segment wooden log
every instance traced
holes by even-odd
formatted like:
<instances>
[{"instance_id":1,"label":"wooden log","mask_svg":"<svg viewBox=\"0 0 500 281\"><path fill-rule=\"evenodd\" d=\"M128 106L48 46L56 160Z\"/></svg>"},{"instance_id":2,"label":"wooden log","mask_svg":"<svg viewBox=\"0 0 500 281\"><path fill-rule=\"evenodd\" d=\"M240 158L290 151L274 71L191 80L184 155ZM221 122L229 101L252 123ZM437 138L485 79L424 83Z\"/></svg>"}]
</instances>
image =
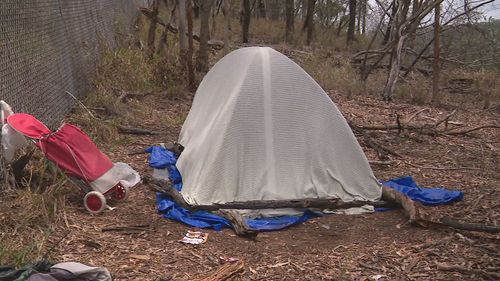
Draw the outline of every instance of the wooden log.
<instances>
[{"instance_id":1,"label":"wooden log","mask_svg":"<svg viewBox=\"0 0 500 281\"><path fill-rule=\"evenodd\" d=\"M147 176L143 180L149 184L152 184L153 189L156 191L161 192L171 197L176 202L188 209L195 210L200 210L212 211L224 209L249 209L253 210L257 209L270 209L293 208L304 209L308 208L331 209L345 209L355 207L360 207L365 205L369 205L377 207L394 207L394 204L382 201L367 201L361 200L345 202L337 198L313 198L281 200L260 200L238 201L223 203L214 203L210 205L189 205L182 196L169 182L162 180L154 179Z\"/></svg>"}]
</instances>

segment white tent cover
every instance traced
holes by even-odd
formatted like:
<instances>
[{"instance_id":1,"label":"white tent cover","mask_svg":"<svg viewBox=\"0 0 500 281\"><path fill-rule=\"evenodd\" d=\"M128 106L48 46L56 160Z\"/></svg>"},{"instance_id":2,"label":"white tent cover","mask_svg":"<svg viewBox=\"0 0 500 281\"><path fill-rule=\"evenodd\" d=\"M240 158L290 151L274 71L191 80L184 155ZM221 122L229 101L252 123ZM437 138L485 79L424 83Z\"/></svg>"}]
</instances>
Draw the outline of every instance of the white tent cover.
<instances>
[{"instance_id":1,"label":"white tent cover","mask_svg":"<svg viewBox=\"0 0 500 281\"><path fill-rule=\"evenodd\" d=\"M339 198L345 201L360 200L380 200L381 189L358 142L337 107L319 85L299 66L284 55L269 47L248 47L233 51L218 62L207 74L198 88L190 111L180 133L179 142L185 149L176 163L183 179L183 188L181 193L187 202L194 205L254 200L319 198ZM275 212L254 212L248 215L276 215ZM294 213L292 209L284 213Z\"/></svg>"}]
</instances>

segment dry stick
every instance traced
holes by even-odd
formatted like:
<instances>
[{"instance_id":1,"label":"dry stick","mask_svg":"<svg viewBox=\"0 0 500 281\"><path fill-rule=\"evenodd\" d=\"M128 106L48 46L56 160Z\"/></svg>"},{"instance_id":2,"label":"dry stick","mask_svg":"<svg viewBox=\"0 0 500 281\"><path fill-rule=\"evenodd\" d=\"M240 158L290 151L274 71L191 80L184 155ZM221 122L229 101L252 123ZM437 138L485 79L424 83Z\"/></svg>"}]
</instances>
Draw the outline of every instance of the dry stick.
<instances>
[{"instance_id":1,"label":"dry stick","mask_svg":"<svg viewBox=\"0 0 500 281\"><path fill-rule=\"evenodd\" d=\"M405 163L413 167L422 169L439 170L479 170L479 168L473 167L441 167L427 166L423 166L406 161L403 161L403 163Z\"/></svg>"},{"instance_id":2,"label":"dry stick","mask_svg":"<svg viewBox=\"0 0 500 281\"><path fill-rule=\"evenodd\" d=\"M472 269L461 266L455 265L451 265L443 263L436 263L437 269L443 271L453 271L468 274L480 275L489 279L494 280L498 280L499 277L500 279L500 275L498 273L488 272L480 270Z\"/></svg>"},{"instance_id":3,"label":"dry stick","mask_svg":"<svg viewBox=\"0 0 500 281\"><path fill-rule=\"evenodd\" d=\"M418 111L413 114L406 120L405 119L405 123L408 123L420 114L426 111L429 111L429 108L426 108L422 109Z\"/></svg>"},{"instance_id":4,"label":"dry stick","mask_svg":"<svg viewBox=\"0 0 500 281\"><path fill-rule=\"evenodd\" d=\"M140 225L121 226L105 227L101 229L102 232L113 231L144 231L144 229L149 227L152 225L150 224L138 224Z\"/></svg>"},{"instance_id":5,"label":"dry stick","mask_svg":"<svg viewBox=\"0 0 500 281\"><path fill-rule=\"evenodd\" d=\"M474 131L483 129L487 128L491 128L500 129L500 125L495 125L491 124L493 125L484 125L466 129L455 131L452 130L456 130L455 129L451 129L452 131L448 131L444 132L444 134L449 135L460 135L469 133Z\"/></svg>"},{"instance_id":6,"label":"dry stick","mask_svg":"<svg viewBox=\"0 0 500 281\"><path fill-rule=\"evenodd\" d=\"M143 135L159 135L160 133L156 131L153 131L145 129L132 127L129 127L121 125L117 125L117 128L120 133L128 134Z\"/></svg>"},{"instance_id":7,"label":"dry stick","mask_svg":"<svg viewBox=\"0 0 500 281\"><path fill-rule=\"evenodd\" d=\"M441 119L436 122L434 126L436 129L441 123L446 122L445 125L445 127L447 127L447 123L450 117L454 115L456 113L456 109L455 108L452 112L445 116Z\"/></svg>"},{"instance_id":8,"label":"dry stick","mask_svg":"<svg viewBox=\"0 0 500 281\"><path fill-rule=\"evenodd\" d=\"M207 277L199 279L194 279L197 281L222 281L227 280L244 270L244 262L241 260L234 263L227 263L223 265L218 269Z\"/></svg>"}]
</instances>

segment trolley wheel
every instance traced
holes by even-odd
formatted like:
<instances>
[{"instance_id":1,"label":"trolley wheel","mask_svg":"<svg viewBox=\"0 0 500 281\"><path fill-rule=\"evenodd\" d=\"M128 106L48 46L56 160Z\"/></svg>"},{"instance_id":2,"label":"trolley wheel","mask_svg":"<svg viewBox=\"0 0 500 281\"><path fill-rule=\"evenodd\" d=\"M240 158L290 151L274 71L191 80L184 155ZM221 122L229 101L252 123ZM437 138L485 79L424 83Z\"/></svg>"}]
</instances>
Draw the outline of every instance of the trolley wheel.
<instances>
[{"instance_id":1,"label":"trolley wheel","mask_svg":"<svg viewBox=\"0 0 500 281\"><path fill-rule=\"evenodd\" d=\"M129 195L129 188L124 186L120 184L118 184L114 189L113 193L112 194L112 198L117 201L123 201L127 199Z\"/></svg>"},{"instance_id":2,"label":"trolley wheel","mask_svg":"<svg viewBox=\"0 0 500 281\"><path fill-rule=\"evenodd\" d=\"M99 192L95 191L90 191L92 192L87 193L84 198L84 205L85 207L90 213L97 214L103 211L106 207L106 200L104 196L104 195Z\"/></svg>"}]
</instances>

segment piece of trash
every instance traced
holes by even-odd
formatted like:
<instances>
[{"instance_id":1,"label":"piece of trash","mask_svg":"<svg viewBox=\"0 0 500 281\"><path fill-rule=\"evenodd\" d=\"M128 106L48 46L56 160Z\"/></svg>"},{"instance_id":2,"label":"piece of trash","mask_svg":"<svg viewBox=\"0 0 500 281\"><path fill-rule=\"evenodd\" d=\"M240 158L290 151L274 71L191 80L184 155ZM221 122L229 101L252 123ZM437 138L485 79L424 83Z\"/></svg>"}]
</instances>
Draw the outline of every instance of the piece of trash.
<instances>
[{"instance_id":1,"label":"piece of trash","mask_svg":"<svg viewBox=\"0 0 500 281\"><path fill-rule=\"evenodd\" d=\"M379 274L377 275L375 275L371 277L373 279L377 281L378 280L382 278L384 276Z\"/></svg>"},{"instance_id":2,"label":"piece of trash","mask_svg":"<svg viewBox=\"0 0 500 281\"><path fill-rule=\"evenodd\" d=\"M321 224L320 225L321 227L325 229L330 230L330 226L329 225Z\"/></svg>"},{"instance_id":3,"label":"piece of trash","mask_svg":"<svg viewBox=\"0 0 500 281\"><path fill-rule=\"evenodd\" d=\"M208 237L208 233L199 232L195 231L189 231L188 229L188 231L184 237L180 240L179 241L183 243L196 245L205 243L207 241Z\"/></svg>"},{"instance_id":4,"label":"piece of trash","mask_svg":"<svg viewBox=\"0 0 500 281\"><path fill-rule=\"evenodd\" d=\"M228 257L221 256L220 255L219 260L221 264L229 263L233 263L239 261L239 259L238 258Z\"/></svg>"}]
</instances>

